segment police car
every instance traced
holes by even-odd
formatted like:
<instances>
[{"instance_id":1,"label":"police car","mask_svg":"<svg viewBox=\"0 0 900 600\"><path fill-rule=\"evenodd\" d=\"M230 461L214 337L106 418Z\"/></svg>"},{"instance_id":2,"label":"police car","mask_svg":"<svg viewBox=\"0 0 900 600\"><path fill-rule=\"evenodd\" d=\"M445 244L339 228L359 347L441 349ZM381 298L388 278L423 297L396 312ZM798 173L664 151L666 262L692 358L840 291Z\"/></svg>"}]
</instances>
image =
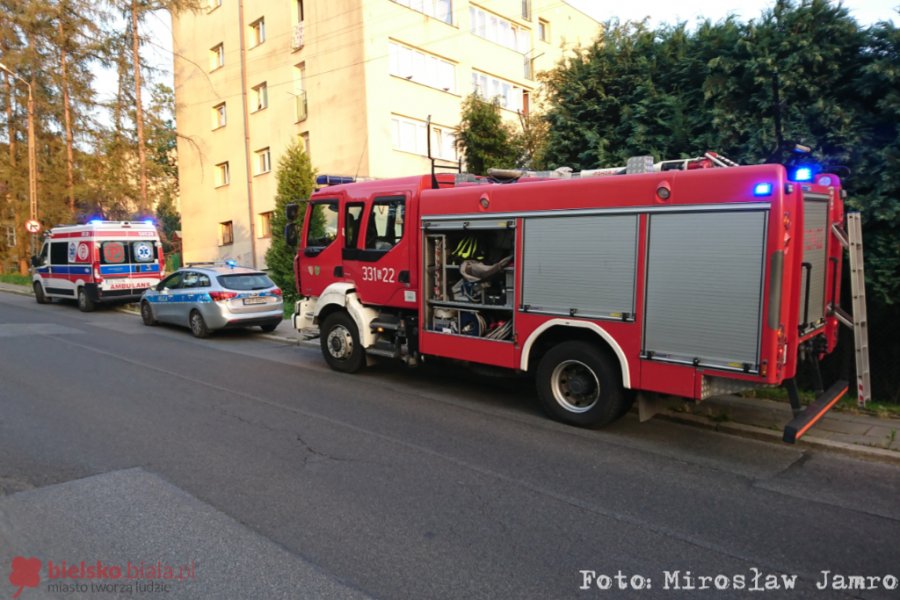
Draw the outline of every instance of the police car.
<instances>
[{"instance_id":1,"label":"police car","mask_svg":"<svg viewBox=\"0 0 900 600\"><path fill-rule=\"evenodd\" d=\"M143 294L140 302L141 316L145 325L151 326L160 322L189 327L194 336L201 338L207 337L212 331L228 328L258 326L265 332L272 332L283 319L283 303L282 292L265 273L252 269L239 267L230 262L221 266L210 263L192 264L180 269Z\"/></svg>"}]
</instances>

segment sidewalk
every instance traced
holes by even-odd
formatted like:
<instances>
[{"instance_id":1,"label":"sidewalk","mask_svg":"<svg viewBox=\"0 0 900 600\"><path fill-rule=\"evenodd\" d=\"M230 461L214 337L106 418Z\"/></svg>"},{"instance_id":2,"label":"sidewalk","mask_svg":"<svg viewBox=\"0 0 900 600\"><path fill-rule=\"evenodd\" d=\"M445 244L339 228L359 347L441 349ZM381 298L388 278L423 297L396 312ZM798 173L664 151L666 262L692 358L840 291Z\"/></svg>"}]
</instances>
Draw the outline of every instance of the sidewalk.
<instances>
[{"instance_id":1,"label":"sidewalk","mask_svg":"<svg viewBox=\"0 0 900 600\"><path fill-rule=\"evenodd\" d=\"M727 395L709 399L697 404L681 399L674 399L656 417L736 435L781 443L783 427L793 418L790 407L786 402ZM900 464L900 419L882 418L866 415L858 415L832 410L824 417L797 443L798 447L816 447L849 454L859 457ZM284 320L272 334L260 334L270 339L292 343L318 345L318 341L302 342L289 320ZM28 287L0 282L0 292L31 296L32 292ZM138 314L133 308L123 307L124 312Z\"/></svg>"}]
</instances>

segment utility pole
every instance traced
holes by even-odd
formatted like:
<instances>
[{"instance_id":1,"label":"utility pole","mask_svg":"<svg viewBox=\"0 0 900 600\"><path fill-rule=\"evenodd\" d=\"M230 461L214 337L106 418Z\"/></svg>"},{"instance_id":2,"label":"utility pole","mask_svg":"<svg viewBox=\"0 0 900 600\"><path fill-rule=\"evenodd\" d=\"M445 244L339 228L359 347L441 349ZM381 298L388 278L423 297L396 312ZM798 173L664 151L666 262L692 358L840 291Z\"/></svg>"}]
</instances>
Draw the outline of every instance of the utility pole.
<instances>
[{"instance_id":1,"label":"utility pole","mask_svg":"<svg viewBox=\"0 0 900 600\"><path fill-rule=\"evenodd\" d=\"M28 91L27 110L28 148L29 178L29 186L30 220L37 221L37 176L35 130L34 125L34 102L31 83L30 83L0 62L0 70L4 71L25 85ZM32 233L31 238L31 255L36 254L36 243L37 233Z\"/></svg>"}]
</instances>

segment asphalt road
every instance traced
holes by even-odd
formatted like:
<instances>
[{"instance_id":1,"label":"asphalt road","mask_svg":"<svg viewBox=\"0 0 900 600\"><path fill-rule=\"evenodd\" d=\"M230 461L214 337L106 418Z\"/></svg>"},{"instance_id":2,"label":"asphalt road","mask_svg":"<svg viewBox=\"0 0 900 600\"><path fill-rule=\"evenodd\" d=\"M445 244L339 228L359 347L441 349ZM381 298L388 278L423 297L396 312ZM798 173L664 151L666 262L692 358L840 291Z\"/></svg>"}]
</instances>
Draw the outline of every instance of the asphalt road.
<instances>
[{"instance_id":1,"label":"asphalt road","mask_svg":"<svg viewBox=\"0 0 900 600\"><path fill-rule=\"evenodd\" d=\"M896 467L723 435L662 421L639 424L633 414L605 430L585 431L556 424L541 416L528 380L486 377L451 365L433 364L418 371L379 366L355 377L329 372L316 349L274 341L250 332L228 332L200 341L181 328L144 327L137 317L105 309L85 315L69 304L36 305L30 298L0 293L0 573L0 598L15 593L13 558L34 556L43 561L40 586L23 588L21 599L61 597L64 585L95 584L97 579L52 578L47 563L192 565L191 576L166 583L167 590L139 590L140 576L119 589L69 589L70 597L121 597L137 595L172 598L612 598L631 597L900 598L900 589L887 590L900 574L900 475ZM834 590L833 574L889 577L865 590ZM750 591L783 581L797 575L795 590ZM828 589L816 588L828 570Z\"/></svg>"}]
</instances>

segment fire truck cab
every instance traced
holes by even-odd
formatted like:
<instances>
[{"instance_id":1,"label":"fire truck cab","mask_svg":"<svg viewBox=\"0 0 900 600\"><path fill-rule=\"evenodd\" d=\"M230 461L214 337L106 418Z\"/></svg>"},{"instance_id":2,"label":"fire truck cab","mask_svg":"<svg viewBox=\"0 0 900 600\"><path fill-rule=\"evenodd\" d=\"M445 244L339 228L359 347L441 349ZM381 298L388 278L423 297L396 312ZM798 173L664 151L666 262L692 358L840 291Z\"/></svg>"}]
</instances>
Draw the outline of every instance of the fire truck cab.
<instances>
[{"instance_id":1,"label":"fire truck cab","mask_svg":"<svg viewBox=\"0 0 900 600\"><path fill-rule=\"evenodd\" d=\"M320 337L324 358L333 369L354 373L374 357L397 358L413 364L433 356L534 373L541 404L551 417L576 426L604 425L625 414L637 393L676 395L699 401L709 396L794 380L801 347L817 357L834 350L839 322L830 309L838 303L843 251L832 229L844 219L841 183L835 175L817 174L808 181L791 181L784 166L772 164L723 168L684 168L634 174L558 178L522 176L509 183L431 175L340 185L319 190L309 200L294 266L300 300L293 315L296 329Z\"/></svg>"}]
</instances>

